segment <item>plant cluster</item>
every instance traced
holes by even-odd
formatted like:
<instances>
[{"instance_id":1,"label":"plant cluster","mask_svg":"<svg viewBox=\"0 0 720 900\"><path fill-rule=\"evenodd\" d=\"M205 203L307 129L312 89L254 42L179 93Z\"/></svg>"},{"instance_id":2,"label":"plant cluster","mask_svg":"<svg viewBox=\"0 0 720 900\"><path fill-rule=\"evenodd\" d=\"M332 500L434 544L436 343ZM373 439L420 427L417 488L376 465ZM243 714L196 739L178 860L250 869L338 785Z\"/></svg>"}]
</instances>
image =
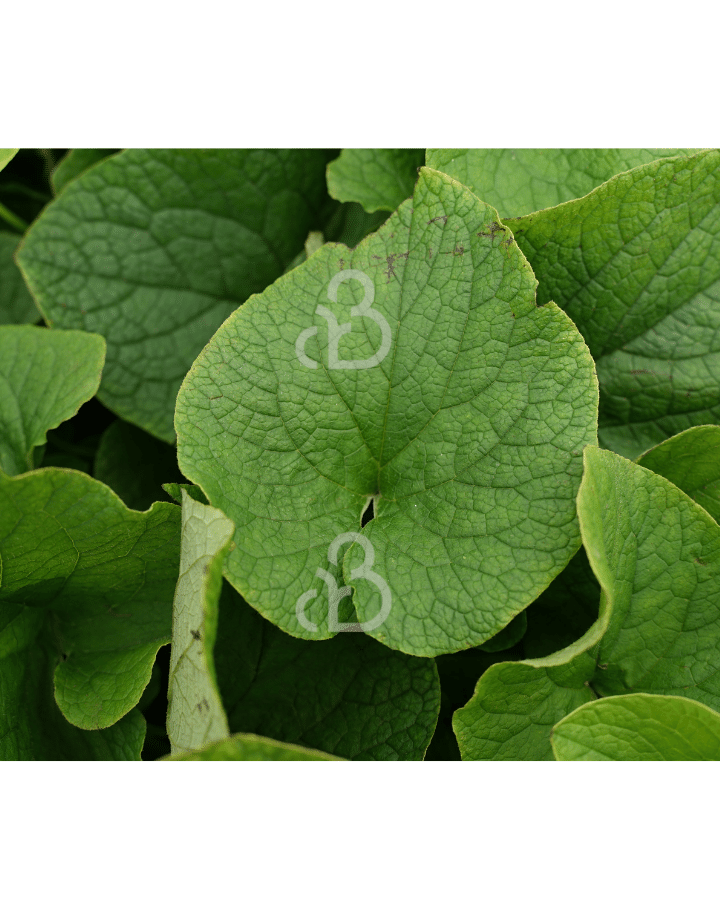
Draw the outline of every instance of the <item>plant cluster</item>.
<instances>
[{"instance_id":1,"label":"plant cluster","mask_svg":"<svg viewBox=\"0 0 720 900\"><path fill-rule=\"evenodd\" d=\"M720 738L720 150L93 150L0 152L0 758L82 760L719 760Z\"/></svg>"}]
</instances>

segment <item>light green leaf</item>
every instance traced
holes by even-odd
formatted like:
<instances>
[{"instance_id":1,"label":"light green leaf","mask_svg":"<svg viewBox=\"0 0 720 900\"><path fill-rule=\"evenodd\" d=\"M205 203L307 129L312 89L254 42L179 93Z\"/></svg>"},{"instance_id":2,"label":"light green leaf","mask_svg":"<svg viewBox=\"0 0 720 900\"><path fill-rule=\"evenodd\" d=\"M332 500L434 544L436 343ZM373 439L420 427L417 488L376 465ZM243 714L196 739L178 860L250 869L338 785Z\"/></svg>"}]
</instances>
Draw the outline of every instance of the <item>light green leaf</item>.
<instances>
[{"instance_id":1,"label":"light green leaf","mask_svg":"<svg viewBox=\"0 0 720 900\"><path fill-rule=\"evenodd\" d=\"M174 442L173 413L177 389L196 356L225 318L250 295L275 280L301 248L325 197L325 152L320 150L131 150L116 154L90 168L72 182L48 205L28 232L16 258L48 323L60 329L81 329L102 334L107 338L107 360L98 398L117 414L166 442Z\"/></svg>"},{"instance_id":2,"label":"light green leaf","mask_svg":"<svg viewBox=\"0 0 720 900\"><path fill-rule=\"evenodd\" d=\"M601 615L580 639L568 647L544 658L513 662L502 662L490 667L479 679L472 698L453 715L453 726L463 760L525 760L540 761L553 759L550 736L553 727L563 716L596 696L590 685L595 669L596 648L607 626L610 613L610 606L601 600Z\"/></svg>"},{"instance_id":3,"label":"light green leaf","mask_svg":"<svg viewBox=\"0 0 720 900\"><path fill-rule=\"evenodd\" d=\"M661 475L676 484L680 489L708 511L716 520L720 522L720 426L712 425L705 425L691 428L672 437L643 454L637 461L640 465Z\"/></svg>"},{"instance_id":4,"label":"light green leaf","mask_svg":"<svg viewBox=\"0 0 720 900\"><path fill-rule=\"evenodd\" d=\"M105 342L102 337L78 332L59 333L29 325L2 325L0 329L0 468L10 475L19 474L33 467L33 449L45 443L46 433L74 415L82 404L91 398L97 391L105 358Z\"/></svg>"},{"instance_id":5,"label":"light green leaf","mask_svg":"<svg viewBox=\"0 0 720 900\"><path fill-rule=\"evenodd\" d=\"M18 149L0 149L0 172L9 163L18 152Z\"/></svg>"},{"instance_id":6,"label":"light green leaf","mask_svg":"<svg viewBox=\"0 0 720 900\"><path fill-rule=\"evenodd\" d=\"M556 760L648 761L720 761L720 715L701 703L682 697L638 694L605 698L586 704L571 713L554 727L551 740Z\"/></svg>"},{"instance_id":7,"label":"light green leaf","mask_svg":"<svg viewBox=\"0 0 720 900\"><path fill-rule=\"evenodd\" d=\"M609 448L632 459L671 435L696 425L720 422L720 353L716 340L720 324L720 151L713 150L686 157L663 159L616 176L584 198L520 218L505 220L539 280L538 303L554 301L571 316L586 340L596 362L600 388L599 438Z\"/></svg>"},{"instance_id":8,"label":"light green leaf","mask_svg":"<svg viewBox=\"0 0 720 900\"><path fill-rule=\"evenodd\" d=\"M484 201L495 207L501 217L520 216L583 196L617 174L661 158L696 152L691 150L666 149L427 149L426 160L428 166L445 172L468 187Z\"/></svg>"},{"instance_id":9,"label":"light green leaf","mask_svg":"<svg viewBox=\"0 0 720 900\"><path fill-rule=\"evenodd\" d=\"M167 761L342 761L338 758L325 753L281 742L251 734L236 734L226 739L205 747L200 750L163 758Z\"/></svg>"},{"instance_id":10,"label":"light green leaf","mask_svg":"<svg viewBox=\"0 0 720 900\"><path fill-rule=\"evenodd\" d=\"M8 232L0 231L0 325L34 323L40 319L40 313L24 282L21 274L14 260L14 255L19 244L20 236Z\"/></svg>"},{"instance_id":11,"label":"light green leaf","mask_svg":"<svg viewBox=\"0 0 720 900\"><path fill-rule=\"evenodd\" d=\"M424 150L408 149L343 149L339 157L327 166L327 182L330 195L343 202L357 202L369 213L382 210L393 211L413 193L413 187L417 179L418 169L424 164Z\"/></svg>"},{"instance_id":12,"label":"light green leaf","mask_svg":"<svg viewBox=\"0 0 720 900\"><path fill-rule=\"evenodd\" d=\"M494 211L461 185L442 174L424 168L413 198L354 251L329 244L234 313L199 355L179 392L176 415L179 468L237 525L236 547L227 558L225 575L249 603L286 632L308 639L326 639L339 630L328 617L328 583L349 586L360 626L391 647L423 657L479 645L496 634L533 601L567 563L580 544L575 509L583 445L595 442L597 388L592 360L575 327L556 306L535 307L535 278L518 249L492 237L502 230ZM340 361L369 361L366 368L338 368L328 354L328 321L319 313L337 287L337 313L345 331L337 353ZM348 310L370 296L375 319L362 325ZM365 547L351 541L370 542L374 555L370 577L360 574ZM363 512L372 497L375 515L358 538Z\"/></svg>"},{"instance_id":13,"label":"light green leaf","mask_svg":"<svg viewBox=\"0 0 720 900\"><path fill-rule=\"evenodd\" d=\"M234 532L234 524L218 510L193 500L186 492L182 490L182 529L180 569L173 605L173 634L169 675L167 729L173 754L198 750L206 745L229 737L228 724L216 683L213 649L217 627L218 603L222 580L222 565Z\"/></svg>"},{"instance_id":14,"label":"light green leaf","mask_svg":"<svg viewBox=\"0 0 720 900\"><path fill-rule=\"evenodd\" d=\"M110 486L128 507L140 510L148 509L155 500L168 500L161 486L165 482L180 479L181 475L177 466L176 449L172 447L127 422L118 419L106 429L100 440L94 462L94 477Z\"/></svg>"},{"instance_id":15,"label":"light green leaf","mask_svg":"<svg viewBox=\"0 0 720 900\"><path fill-rule=\"evenodd\" d=\"M720 709L720 606L717 599L720 580L720 528L710 515L664 478L609 451L588 447L585 452L585 472L578 496L578 510L585 548L599 582L612 603L613 613L598 653L598 668L592 682L597 693L604 695L643 691L650 693L676 693Z\"/></svg>"},{"instance_id":16,"label":"light green leaf","mask_svg":"<svg viewBox=\"0 0 720 900\"><path fill-rule=\"evenodd\" d=\"M0 473L0 558L2 562L0 610L12 620L18 611L30 610L33 629L46 628L52 639L55 697L60 710L72 724L85 729L108 728L136 705L150 677L157 649L170 641L173 592L178 574L180 511L173 503L156 503L146 514L128 510L109 488L80 472L48 468L10 478ZM32 715L32 704L28 704L27 715ZM25 644L32 638L26 633Z\"/></svg>"},{"instance_id":17,"label":"light green leaf","mask_svg":"<svg viewBox=\"0 0 720 900\"><path fill-rule=\"evenodd\" d=\"M422 760L439 718L440 690L434 661L410 657L384 647L362 634L341 634L333 641L307 642L288 636L256 613L226 581L220 598L220 615L215 654L218 682L231 731L251 732L329 752L348 759L369 760Z\"/></svg>"},{"instance_id":18,"label":"light green leaf","mask_svg":"<svg viewBox=\"0 0 720 900\"><path fill-rule=\"evenodd\" d=\"M585 450L585 470L578 498L578 511L585 550L602 589L599 619L577 643L544 659L505 663L490 668L479 680L474 697L454 717L455 732L464 759L552 759L549 735L553 724L594 696L641 692L681 695L720 709L720 611L717 588L720 577L720 528L704 510L666 479L611 452L588 446Z\"/></svg>"},{"instance_id":19,"label":"light green leaf","mask_svg":"<svg viewBox=\"0 0 720 900\"><path fill-rule=\"evenodd\" d=\"M105 149L71 149L59 162L52 171L50 180L55 196L63 190L65 186L89 168L117 151Z\"/></svg>"}]
</instances>

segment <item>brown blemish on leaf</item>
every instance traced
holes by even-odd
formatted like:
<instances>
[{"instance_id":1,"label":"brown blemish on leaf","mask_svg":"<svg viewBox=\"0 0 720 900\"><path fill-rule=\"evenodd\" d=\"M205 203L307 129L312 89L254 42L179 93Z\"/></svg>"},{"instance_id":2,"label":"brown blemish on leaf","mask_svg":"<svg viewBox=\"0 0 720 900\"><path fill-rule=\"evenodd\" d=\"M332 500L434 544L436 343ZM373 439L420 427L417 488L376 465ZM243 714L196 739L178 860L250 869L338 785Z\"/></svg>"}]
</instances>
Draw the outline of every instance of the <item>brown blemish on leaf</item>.
<instances>
[{"instance_id":1,"label":"brown blemish on leaf","mask_svg":"<svg viewBox=\"0 0 720 900\"><path fill-rule=\"evenodd\" d=\"M439 216L432 219L427 222L428 225L438 221L442 221L444 225L445 224L447 223L448 216L446 215L442 215L444 216Z\"/></svg>"},{"instance_id":2,"label":"brown blemish on leaf","mask_svg":"<svg viewBox=\"0 0 720 900\"><path fill-rule=\"evenodd\" d=\"M705 566L707 566L707 563L703 560L699 558L695 558L695 562L700 565L704 567Z\"/></svg>"},{"instance_id":3,"label":"brown blemish on leaf","mask_svg":"<svg viewBox=\"0 0 720 900\"><path fill-rule=\"evenodd\" d=\"M198 640L198 642L201 638L200 631L198 630L192 630L191 628L191 634L194 640Z\"/></svg>"}]
</instances>

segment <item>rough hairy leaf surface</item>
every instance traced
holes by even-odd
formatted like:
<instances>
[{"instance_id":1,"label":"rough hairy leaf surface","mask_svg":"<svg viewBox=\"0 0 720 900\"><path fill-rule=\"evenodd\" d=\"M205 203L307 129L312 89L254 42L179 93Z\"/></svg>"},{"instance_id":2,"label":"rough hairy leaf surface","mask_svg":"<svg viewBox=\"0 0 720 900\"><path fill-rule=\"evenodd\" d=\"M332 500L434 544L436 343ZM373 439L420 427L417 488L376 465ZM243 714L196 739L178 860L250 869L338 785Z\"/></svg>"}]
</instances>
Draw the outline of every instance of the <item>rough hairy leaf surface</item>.
<instances>
[{"instance_id":1,"label":"rough hairy leaf surface","mask_svg":"<svg viewBox=\"0 0 720 900\"><path fill-rule=\"evenodd\" d=\"M106 336L108 357L98 397L118 415L170 443L174 442L173 413L177 390L190 365L215 330L238 305L276 279L301 248L325 197L325 151L319 150L153 150L128 149L101 162L75 179L49 204L28 231L17 260L48 323L59 329L82 329Z\"/></svg>"},{"instance_id":2,"label":"rough hairy leaf surface","mask_svg":"<svg viewBox=\"0 0 720 900\"><path fill-rule=\"evenodd\" d=\"M427 149L426 163L429 167L443 171L467 186L483 200L496 208L501 217L520 216L584 196L614 175L661 158L694 152L689 150L663 149Z\"/></svg>"},{"instance_id":3,"label":"rough hairy leaf surface","mask_svg":"<svg viewBox=\"0 0 720 900\"><path fill-rule=\"evenodd\" d=\"M234 524L218 510L194 500L182 490L182 527L180 569L173 605L173 632L169 677L167 730L173 754L201 749L206 745L229 737L228 724L216 683L213 649L217 627L218 603L222 580L222 565L234 531Z\"/></svg>"},{"instance_id":4,"label":"rough hairy leaf surface","mask_svg":"<svg viewBox=\"0 0 720 900\"><path fill-rule=\"evenodd\" d=\"M424 150L412 149L343 149L339 157L327 166L327 182L330 195L343 202L358 202L369 214L381 210L393 211L412 194L419 167L423 165L425 157Z\"/></svg>"},{"instance_id":5,"label":"rough hairy leaf surface","mask_svg":"<svg viewBox=\"0 0 720 900\"><path fill-rule=\"evenodd\" d=\"M600 443L631 459L675 433L699 424L716 424L720 416L720 151L713 150L686 157L663 159L616 176L583 198L520 218L505 220L539 280L538 303L554 301L568 313L584 336L596 362L601 392L599 426Z\"/></svg>"},{"instance_id":6,"label":"rough hairy leaf surface","mask_svg":"<svg viewBox=\"0 0 720 900\"><path fill-rule=\"evenodd\" d=\"M234 313L197 358L178 396L176 423L180 469L237 525L236 548L228 556L225 575L250 604L285 631L310 640L329 638L327 591L315 570L327 566L341 585L363 561L363 548L356 544L332 565L327 550L335 537L358 530L369 498L374 497L374 518L362 530L374 549L373 571L387 583L393 600L389 616L369 633L391 647L423 657L479 645L500 631L547 586L580 546L575 507L583 445L595 442L597 388L592 360L576 329L557 306L535 307L535 280L524 258L504 236L494 211L450 177L424 168L413 198L354 250L328 245ZM344 268L362 272L375 288L372 308L383 316L391 334L390 350L377 366L365 369L328 368L328 326L315 307L328 301L328 284ZM338 353L343 360L370 359L383 340L378 323L349 318L349 308L363 300L363 283L351 279L338 286L337 313L353 329L342 338ZM373 582L356 579L352 601L361 624L378 614L380 595ZM305 610L318 632L306 631L295 614L299 596L314 588L319 592ZM297 336L314 325L318 334L305 345L317 369L302 363L296 352Z\"/></svg>"},{"instance_id":7,"label":"rough hairy leaf surface","mask_svg":"<svg viewBox=\"0 0 720 900\"><path fill-rule=\"evenodd\" d=\"M167 761L342 761L325 753L281 742L251 734L236 734L222 741L210 745L199 750L164 758Z\"/></svg>"},{"instance_id":8,"label":"rough hairy leaf surface","mask_svg":"<svg viewBox=\"0 0 720 900\"><path fill-rule=\"evenodd\" d=\"M310 642L290 637L257 614L228 583L224 583L220 604L220 616L215 653L218 680L231 731L253 732L319 749L352 760L422 760L437 724L441 690L434 661L407 656L386 648L362 634L340 634L334 641Z\"/></svg>"},{"instance_id":9,"label":"rough hairy leaf surface","mask_svg":"<svg viewBox=\"0 0 720 900\"><path fill-rule=\"evenodd\" d=\"M626 761L720 761L720 715L703 704L683 697L639 694L603 698L583 706L571 713L554 727L551 739L556 760Z\"/></svg>"},{"instance_id":10,"label":"rough hairy leaf surface","mask_svg":"<svg viewBox=\"0 0 720 900\"><path fill-rule=\"evenodd\" d=\"M98 388L105 358L105 342L102 337L81 332L55 332L29 325L2 325L0 329L0 467L7 475L16 475L33 468L33 449L45 443L46 433L74 415L82 404L94 396Z\"/></svg>"},{"instance_id":11,"label":"rough hairy leaf surface","mask_svg":"<svg viewBox=\"0 0 720 900\"><path fill-rule=\"evenodd\" d=\"M53 635L55 660L61 660L54 670L55 698L67 720L83 729L107 728L135 707L149 679L158 648L170 641L173 592L178 574L180 511L174 504L156 503L146 514L128 510L108 487L77 471L47 468L10 478L0 473L0 558L2 562L0 608L7 617L27 609L35 628L45 625Z\"/></svg>"}]
</instances>

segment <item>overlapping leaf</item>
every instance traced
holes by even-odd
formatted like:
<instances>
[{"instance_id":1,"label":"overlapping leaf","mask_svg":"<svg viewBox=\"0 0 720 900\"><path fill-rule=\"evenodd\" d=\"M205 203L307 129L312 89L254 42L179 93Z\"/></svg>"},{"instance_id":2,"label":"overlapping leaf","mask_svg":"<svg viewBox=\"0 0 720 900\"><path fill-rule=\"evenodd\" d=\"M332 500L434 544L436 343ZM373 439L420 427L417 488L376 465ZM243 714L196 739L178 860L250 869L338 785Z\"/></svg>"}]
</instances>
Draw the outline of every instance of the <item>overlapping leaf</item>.
<instances>
[{"instance_id":1,"label":"overlapping leaf","mask_svg":"<svg viewBox=\"0 0 720 900\"><path fill-rule=\"evenodd\" d=\"M33 449L45 443L46 432L73 416L83 404L97 392L105 357L105 342L102 337L78 332L54 332L29 325L0 325L0 468L8 475L19 474L33 468Z\"/></svg>"},{"instance_id":2,"label":"overlapping leaf","mask_svg":"<svg viewBox=\"0 0 720 900\"><path fill-rule=\"evenodd\" d=\"M229 737L228 724L216 683L213 649L217 627L218 603L222 579L222 565L234 531L234 525L218 510L194 500L182 491L182 531L180 571L173 604L173 632L169 679L167 728L173 754L195 751Z\"/></svg>"},{"instance_id":3,"label":"overlapping leaf","mask_svg":"<svg viewBox=\"0 0 720 900\"><path fill-rule=\"evenodd\" d=\"M237 734L198 750L184 753L164 758L168 761L340 761L338 758L325 753L281 742L251 734Z\"/></svg>"},{"instance_id":4,"label":"overlapping leaf","mask_svg":"<svg viewBox=\"0 0 720 900\"><path fill-rule=\"evenodd\" d=\"M720 761L720 715L702 704L684 697L664 696L639 693L630 695L604 698L587 704L572 712L553 728L551 740L556 760L629 761Z\"/></svg>"},{"instance_id":5,"label":"overlapping leaf","mask_svg":"<svg viewBox=\"0 0 720 900\"><path fill-rule=\"evenodd\" d=\"M344 149L338 158L327 166L327 182L330 195L342 201L359 203L369 214L380 210L393 211L412 194L419 167L423 165L425 154L423 150L411 149Z\"/></svg>"},{"instance_id":6,"label":"overlapping leaf","mask_svg":"<svg viewBox=\"0 0 720 900\"><path fill-rule=\"evenodd\" d=\"M111 155L116 151L104 149L70 149L55 167L51 175L51 182L53 190L56 195L68 184L91 166Z\"/></svg>"},{"instance_id":7,"label":"overlapping leaf","mask_svg":"<svg viewBox=\"0 0 720 900\"><path fill-rule=\"evenodd\" d=\"M501 217L520 216L584 196L614 175L661 158L694 152L689 150L665 149L476 149L427 149L426 160L428 166L445 172L471 189L483 200L496 208Z\"/></svg>"},{"instance_id":8,"label":"overlapping leaf","mask_svg":"<svg viewBox=\"0 0 720 900\"><path fill-rule=\"evenodd\" d=\"M16 651L28 646L37 655L34 635L43 632L50 669L47 682L37 682L37 690L48 689L54 672L55 701L69 722L83 729L108 728L135 707L149 680L157 649L170 641L172 598L178 572L180 511L174 504L158 503L144 514L127 509L110 489L82 473L69 470L43 469L10 478L0 473L0 559L2 563L0 610L5 622L22 630L22 641L11 631L6 637ZM13 670L7 677L24 698L24 706L18 705L18 715L29 719L16 729L29 734L36 725L34 711L51 702L18 684L27 664L15 658L8 664Z\"/></svg>"},{"instance_id":9,"label":"overlapping leaf","mask_svg":"<svg viewBox=\"0 0 720 900\"><path fill-rule=\"evenodd\" d=\"M473 699L455 715L456 734L465 759L552 759L549 738L552 725L596 694L607 695L636 693L678 694L720 709L720 597L717 586L720 575L720 528L711 516L666 479L608 451L587 447L585 451L585 472L578 498L578 511L585 549L602 589L600 616L584 637L569 648L544 659L500 664L489 669L479 680Z\"/></svg>"},{"instance_id":10,"label":"overlapping leaf","mask_svg":"<svg viewBox=\"0 0 720 900\"><path fill-rule=\"evenodd\" d=\"M435 662L407 656L386 648L362 634L342 634L330 642L307 642L289 636L262 618L225 582L223 587L215 655L218 682L231 731L255 733L315 748L349 759L372 760L422 760L437 724L440 694Z\"/></svg>"},{"instance_id":11,"label":"overlapping leaf","mask_svg":"<svg viewBox=\"0 0 720 900\"><path fill-rule=\"evenodd\" d=\"M663 476L675 484L685 493L706 509L720 523L720 426L707 425L691 428L672 437L654 447L639 457L638 464Z\"/></svg>"},{"instance_id":12,"label":"overlapping leaf","mask_svg":"<svg viewBox=\"0 0 720 900\"><path fill-rule=\"evenodd\" d=\"M481 644L503 628L544 589L580 546L574 501L581 476L581 447L595 441L596 383L592 361L576 329L556 306L535 307L533 274L502 229L493 210L448 176L424 169L413 198L355 250L327 245L230 317L198 357L179 394L176 415L179 467L237 525L237 548L228 555L225 575L250 603L285 631L311 640L332 637L325 581L316 574L319 568L350 588L358 620L374 637L401 651L426 657ZM321 313L333 278L338 286L337 312L345 330L338 351L339 360L378 362L367 368L329 368L327 321ZM366 539L373 545L375 582L357 578ZM351 319L349 307L360 304L367 289L378 321ZM380 602L377 578L386 582L392 605L385 621L376 624ZM373 497L374 517L357 540L362 513ZM296 614L300 596L315 589L318 595L304 606L306 623ZM298 338L312 333L304 362L298 352ZM332 543L356 544L333 559Z\"/></svg>"},{"instance_id":13,"label":"overlapping leaf","mask_svg":"<svg viewBox=\"0 0 720 900\"><path fill-rule=\"evenodd\" d=\"M633 459L660 441L691 426L720 423L720 352L717 345L720 328L720 151L712 150L689 156L659 160L616 176L585 197L520 218L505 220L539 280L538 303L554 301L568 313L583 334L596 362L601 393L598 435L602 444Z\"/></svg>"},{"instance_id":14,"label":"overlapping leaf","mask_svg":"<svg viewBox=\"0 0 720 900\"><path fill-rule=\"evenodd\" d=\"M117 414L167 442L174 442L173 411L178 387L197 354L226 317L249 296L276 279L301 248L325 198L325 152L320 150L132 150L121 152L97 164L72 181L46 209L28 231L17 259L46 320L55 328L93 331L105 336L109 350L98 397Z\"/></svg>"}]
</instances>

